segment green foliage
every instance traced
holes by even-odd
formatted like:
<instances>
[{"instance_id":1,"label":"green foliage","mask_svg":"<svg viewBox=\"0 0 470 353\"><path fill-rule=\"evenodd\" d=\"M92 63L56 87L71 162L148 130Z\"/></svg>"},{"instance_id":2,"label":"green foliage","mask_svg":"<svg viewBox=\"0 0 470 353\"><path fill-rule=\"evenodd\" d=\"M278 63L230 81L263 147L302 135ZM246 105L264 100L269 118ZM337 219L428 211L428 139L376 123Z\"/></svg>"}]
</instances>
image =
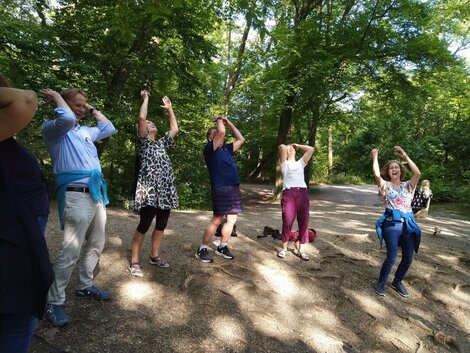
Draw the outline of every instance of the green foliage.
<instances>
[{"instance_id":1,"label":"green foliage","mask_svg":"<svg viewBox=\"0 0 470 353\"><path fill-rule=\"evenodd\" d=\"M148 117L157 124L160 137L168 129L167 118L159 106L161 97L166 94L172 99L180 128L176 148L171 154L182 208L207 208L210 203L210 185L202 155L206 129L212 125L211 116L222 111L227 76L234 70L233 63L244 26L241 20L253 15L253 25L242 61L240 74L228 108L229 117L246 137L246 143L235 155L242 179L246 180L261 165L257 180L272 181L275 177L276 154L271 154L282 135L283 114L292 107L292 118L288 123L285 142L315 143L316 152L312 162L311 180L318 182L355 183L371 180L370 149L380 148L380 163L393 158L393 146L401 145L419 166L423 178L431 181L436 199L468 199L468 184L470 177L470 86L468 62L449 51L449 47L464 47L469 38L468 25L469 7L457 0L428 2L409 0L389 2L362 2L359 7L347 0L318 2L310 1L297 2L243 0L228 2L217 1L173 0L156 1L62 0L57 3L27 0L8 0L0 8L0 72L9 77L17 87L38 90L47 86L58 90L79 86L87 91L90 103L97 106L113 121L119 132L100 146L102 164L113 202L131 198L135 169L135 124L140 103L139 91L144 88L152 91ZM41 120L52 117L52 108L41 104L36 118L17 138L36 154L48 177L52 180L52 167L40 133ZM328 169L328 127L333 130L333 170Z\"/></svg>"}]
</instances>

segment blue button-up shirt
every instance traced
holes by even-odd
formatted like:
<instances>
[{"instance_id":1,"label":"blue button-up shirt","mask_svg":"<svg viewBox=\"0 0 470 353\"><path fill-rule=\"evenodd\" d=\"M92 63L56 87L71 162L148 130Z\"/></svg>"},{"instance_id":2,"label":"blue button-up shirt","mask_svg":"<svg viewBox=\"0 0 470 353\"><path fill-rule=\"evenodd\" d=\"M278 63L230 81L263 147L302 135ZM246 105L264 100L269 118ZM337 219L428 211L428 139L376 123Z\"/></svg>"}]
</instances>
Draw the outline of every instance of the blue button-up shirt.
<instances>
[{"instance_id":1,"label":"blue button-up shirt","mask_svg":"<svg viewBox=\"0 0 470 353\"><path fill-rule=\"evenodd\" d=\"M74 113L68 109L59 107L54 110L55 115L55 119L45 121L42 125L42 132L46 146L52 159L54 175L73 170L97 170L101 172L101 168L96 147L93 142L103 139L112 135L116 130L114 126L109 120L103 121L98 121L98 127L89 127L76 124L76 118ZM76 180L73 184L88 184L89 178Z\"/></svg>"}]
</instances>

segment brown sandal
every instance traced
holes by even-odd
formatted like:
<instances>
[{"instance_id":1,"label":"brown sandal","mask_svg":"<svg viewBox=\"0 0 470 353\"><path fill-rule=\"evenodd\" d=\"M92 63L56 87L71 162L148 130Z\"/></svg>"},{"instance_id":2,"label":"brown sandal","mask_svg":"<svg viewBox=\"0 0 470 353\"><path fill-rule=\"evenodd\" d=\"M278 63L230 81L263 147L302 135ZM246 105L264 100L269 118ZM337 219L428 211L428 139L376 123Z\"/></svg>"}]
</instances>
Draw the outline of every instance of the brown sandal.
<instances>
[{"instance_id":1,"label":"brown sandal","mask_svg":"<svg viewBox=\"0 0 470 353\"><path fill-rule=\"evenodd\" d=\"M155 257L153 257L150 255L149 259L149 263L153 265L156 265L162 268L166 268L170 267L170 264L164 260L159 256Z\"/></svg>"},{"instance_id":2,"label":"brown sandal","mask_svg":"<svg viewBox=\"0 0 470 353\"><path fill-rule=\"evenodd\" d=\"M294 252L299 258L300 258L305 261L309 261L310 259L308 255L304 252L300 252L297 248L296 246Z\"/></svg>"}]
</instances>

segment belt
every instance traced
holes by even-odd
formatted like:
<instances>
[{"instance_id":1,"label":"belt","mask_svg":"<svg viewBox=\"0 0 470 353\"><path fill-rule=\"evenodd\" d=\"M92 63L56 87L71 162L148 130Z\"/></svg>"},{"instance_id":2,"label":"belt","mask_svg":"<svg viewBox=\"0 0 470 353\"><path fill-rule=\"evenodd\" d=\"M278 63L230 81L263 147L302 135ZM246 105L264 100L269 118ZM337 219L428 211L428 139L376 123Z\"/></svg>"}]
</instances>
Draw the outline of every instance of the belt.
<instances>
[{"instance_id":1,"label":"belt","mask_svg":"<svg viewBox=\"0 0 470 353\"><path fill-rule=\"evenodd\" d=\"M70 186L69 186L66 189L66 191L80 192L85 193L89 193L89 188L87 187Z\"/></svg>"}]
</instances>

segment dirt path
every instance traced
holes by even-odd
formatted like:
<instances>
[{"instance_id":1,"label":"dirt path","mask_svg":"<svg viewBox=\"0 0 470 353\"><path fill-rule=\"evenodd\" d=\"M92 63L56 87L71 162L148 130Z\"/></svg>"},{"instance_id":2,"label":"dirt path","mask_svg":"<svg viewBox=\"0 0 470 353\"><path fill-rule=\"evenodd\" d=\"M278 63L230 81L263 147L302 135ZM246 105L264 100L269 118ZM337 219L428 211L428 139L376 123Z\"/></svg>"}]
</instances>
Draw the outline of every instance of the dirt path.
<instances>
[{"instance_id":1,"label":"dirt path","mask_svg":"<svg viewBox=\"0 0 470 353\"><path fill-rule=\"evenodd\" d=\"M45 322L41 322L30 352L182 352L300 352L421 352L470 352L470 246L469 221L432 217L420 222L424 234L422 245L405 281L411 297L404 300L389 288L386 298L378 297L372 290L386 251L379 249L373 224L383 210L373 186L316 186L311 205L311 225L317 230L318 238L306 247L312 261L304 262L291 253L283 261L276 257L277 242L270 238L259 238L265 225L281 229L280 203L271 201L270 185L243 185L244 213L240 216L237 228L239 236L230 242L236 258L233 262L216 257L213 264L203 264L193 256L211 212L176 211L172 213L163 246L163 255L172 263L169 269L154 268L146 262L149 251L148 238L143 251L144 279L132 278L127 270L131 235L138 222L138 217L125 209L108 209L107 242L95 284L113 291L116 299L106 303L78 299L73 296L75 274L67 291L66 309L72 322L68 327L57 329ZM52 259L55 259L62 238L54 212L49 223L47 237Z\"/></svg>"}]
</instances>

